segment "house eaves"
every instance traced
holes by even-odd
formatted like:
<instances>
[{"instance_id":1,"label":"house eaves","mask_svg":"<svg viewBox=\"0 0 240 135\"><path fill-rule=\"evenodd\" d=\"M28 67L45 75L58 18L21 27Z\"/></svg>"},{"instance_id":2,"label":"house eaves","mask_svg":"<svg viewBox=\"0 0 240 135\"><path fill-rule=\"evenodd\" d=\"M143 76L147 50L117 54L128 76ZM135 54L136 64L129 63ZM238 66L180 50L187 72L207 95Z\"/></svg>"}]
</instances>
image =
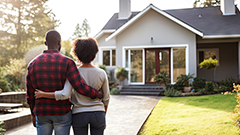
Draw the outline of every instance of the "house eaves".
<instances>
[{"instance_id":1,"label":"house eaves","mask_svg":"<svg viewBox=\"0 0 240 135\"><path fill-rule=\"evenodd\" d=\"M182 26L196 34L202 37L203 37L203 33L200 31L192 27L178 19L167 13L161 10L154 6L155 5L150 4L149 6L135 16L130 20L127 22L113 33L104 40L108 41L113 38L119 34L133 23L136 21L142 16L150 10L152 9L164 16L178 24Z\"/></svg>"},{"instance_id":2,"label":"house eaves","mask_svg":"<svg viewBox=\"0 0 240 135\"><path fill-rule=\"evenodd\" d=\"M240 36L240 34L235 34L237 35L207 35L202 37L203 39L207 39L220 38L239 38Z\"/></svg>"},{"instance_id":3,"label":"house eaves","mask_svg":"<svg viewBox=\"0 0 240 135\"><path fill-rule=\"evenodd\" d=\"M97 40L99 38L104 34L107 33L111 33L115 32L115 29L110 29L108 30L103 30L98 33L98 34L93 37L93 38Z\"/></svg>"}]
</instances>

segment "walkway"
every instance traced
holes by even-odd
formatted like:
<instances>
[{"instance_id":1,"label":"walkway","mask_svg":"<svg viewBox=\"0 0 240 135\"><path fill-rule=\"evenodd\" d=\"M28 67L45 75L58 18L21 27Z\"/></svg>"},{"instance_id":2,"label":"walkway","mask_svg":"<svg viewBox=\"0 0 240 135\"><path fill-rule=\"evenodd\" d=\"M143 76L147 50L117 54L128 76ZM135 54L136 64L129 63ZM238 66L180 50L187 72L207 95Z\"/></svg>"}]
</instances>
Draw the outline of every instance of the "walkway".
<instances>
[{"instance_id":1,"label":"walkway","mask_svg":"<svg viewBox=\"0 0 240 135\"><path fill-rule=\"evenodd\" d=\"M154 96L139 96L119 95L111 95L110 103L107 114L107 126L105 131L105 135L136 135L156 104L161 98L162 97ZM10 130L9 131L4 134L6 135L36 135L36 129L31 125L33 124L29 123L18 128ZM72 129L70 135L73 135Z\"/></svg>"}]
</instances>

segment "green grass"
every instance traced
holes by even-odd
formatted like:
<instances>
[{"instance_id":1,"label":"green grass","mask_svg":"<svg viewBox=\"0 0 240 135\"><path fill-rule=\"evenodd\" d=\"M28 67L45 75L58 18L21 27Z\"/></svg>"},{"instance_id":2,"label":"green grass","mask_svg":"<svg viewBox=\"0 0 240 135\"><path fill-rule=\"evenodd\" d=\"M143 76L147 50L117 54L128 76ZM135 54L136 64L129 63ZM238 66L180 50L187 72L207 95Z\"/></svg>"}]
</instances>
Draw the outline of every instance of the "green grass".
<instances>
[{"instance_id":1,"label":"green grass","mask_svg":"<svg viewBox=\"0 0 240 135\"><path fill-rule=\"evenodd\" d=\"M207 96L178 97L172 98L168 97L164 97L160 100L143 126L142 131L141 129L140 135L239 135L238 128L234 126L231 117L233 112L236 105L236 100L235 96L231 95L209 95Z\"/></svg>"}]
</instances>

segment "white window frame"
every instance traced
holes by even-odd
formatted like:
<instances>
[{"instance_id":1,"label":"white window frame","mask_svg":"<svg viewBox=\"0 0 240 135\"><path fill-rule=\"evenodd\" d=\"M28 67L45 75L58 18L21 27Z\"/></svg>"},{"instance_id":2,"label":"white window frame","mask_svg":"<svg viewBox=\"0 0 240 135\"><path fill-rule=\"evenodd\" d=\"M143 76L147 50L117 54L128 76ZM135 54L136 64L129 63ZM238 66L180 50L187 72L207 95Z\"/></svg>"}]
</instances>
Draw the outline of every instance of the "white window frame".
<instances>
[{"instance_id":1,"label":"white window frame","mask_svg":"<svg viewBox=\"0 0 240 135\"><path fill-rule=\"evenodd\" d=\"M143 82L141 83L131 83L130 80L130 72L129 72L128 77L128 84L145 84L145 48L170 48L171 52L171 63L170 67L171 73L171 84L173 84L176 82L173 82L173 49L180 48L185 48L185 61L186 69L186 73L189 73L189 49L188 44L174 44L172 45L151 45L135 46L123 46L122 49L122 66L126 68L128 71L132 71L131 70L131 65L130 59L131 61L130 54L130 50L137 50L142 49L143 51L143 69ZM125 62L126 58L125 55L125 50L129 50L128 55L128 64L129 68L125 67Z\"/></svg>"},{"instance_id":2,"label":"white window frame","mask_svg":"<svg viewBox=\"0 0 240 135\"><path fill-rule=\"evenodd\" d=\"M104 47L99 47L99 62L102 66L103 64L103 51L110 51L110 66L106 66L106 67L116 67L116 47L114 46L106 46ZM115 65L113 66L112 63L112 50L115 50Z\"/></svg>"},{"instance_id":3,"label":"white window frame","mask_svg":"<svg viewBox=\"0 0 240 135\"><path fill-rule=\"evenodd\" d=\"M216 51L216 58L218 61L217 66L221 65L220 64L219 50L219 48L199 48L201 49L197 49L197 66L199 67L200 66L199 63L200 65L199 58L199 52L201 51L205 52L206 51Z\"/></svg>"}]
</instances>

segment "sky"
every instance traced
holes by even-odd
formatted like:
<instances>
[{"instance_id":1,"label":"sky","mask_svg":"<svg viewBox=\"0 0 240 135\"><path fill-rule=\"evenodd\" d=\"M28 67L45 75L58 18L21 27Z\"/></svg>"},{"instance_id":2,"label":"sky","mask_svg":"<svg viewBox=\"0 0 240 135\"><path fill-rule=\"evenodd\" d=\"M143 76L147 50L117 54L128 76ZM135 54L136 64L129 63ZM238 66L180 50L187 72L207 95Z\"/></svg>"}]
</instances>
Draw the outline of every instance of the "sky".
<instances>
[{"instance_id":1,"label":"sky","mask_svg":"<svg viewBox=\"0 0 240 135\"><path fill-rule=\"evenodd\" d=\"M81 25L82 24L84 19L87 19L91 29L91 31L89 35L90 37L94 37L97 33L101 31L101 30L112 16L114 13L118 13L119 11L119 0L49 0L47 4L50 9L52 9L53 13L56 15L56 19L59 19L61 23L59 27L56 28L57 31L59 31L62 37L62 40L67 40L71 37L74 32L75 28L78 23ZM141 11L151 4L152 4L162 10L170 9L191 8L193 7L193 4L195 0L131 0L131 11ZM240 5L240 0L235 0L235 4L239 5L238 8Z\"/></svg>"}]
</instances>

